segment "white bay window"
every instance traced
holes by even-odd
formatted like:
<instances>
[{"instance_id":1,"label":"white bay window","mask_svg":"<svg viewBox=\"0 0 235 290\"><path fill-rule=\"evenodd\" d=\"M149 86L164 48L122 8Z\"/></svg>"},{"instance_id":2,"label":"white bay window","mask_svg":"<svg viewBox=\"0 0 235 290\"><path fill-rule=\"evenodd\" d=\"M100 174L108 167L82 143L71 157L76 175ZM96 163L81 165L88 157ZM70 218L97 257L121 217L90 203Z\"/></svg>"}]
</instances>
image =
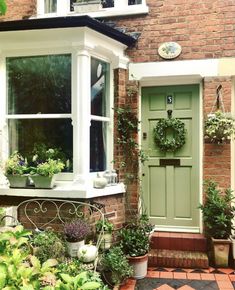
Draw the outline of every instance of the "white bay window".
<instances>
[{"instance_id":1,"label":"white bay window","mask_svg":"<svg viewBox=\"0 0 235 290\"><path fill-rule=\"evenodd\" d=\"M76 198L89 198L101 195L117 194L124 191L124 186L120 184L100 190L93 188L93 180L97 172L102 172L108 169L112 169L113 149L113 72L114 68L126 68L128 61L124 52L127 45L116 40L116 31L113 38L109 27L107 32L108 36L86 27L69 27L65 28L59 28L17 31L10 31L0 35L0 93L1 97L0 118L0 157L3 163L15 149L25 156L29 156L35 145L44 144L48 147L59 148L67 165L65 171L61 173L54 189L50 190L24 189L0 189L0 195L38 196ZM59 21L67 21L63 19Z\"/></svg>"}]
</instances>

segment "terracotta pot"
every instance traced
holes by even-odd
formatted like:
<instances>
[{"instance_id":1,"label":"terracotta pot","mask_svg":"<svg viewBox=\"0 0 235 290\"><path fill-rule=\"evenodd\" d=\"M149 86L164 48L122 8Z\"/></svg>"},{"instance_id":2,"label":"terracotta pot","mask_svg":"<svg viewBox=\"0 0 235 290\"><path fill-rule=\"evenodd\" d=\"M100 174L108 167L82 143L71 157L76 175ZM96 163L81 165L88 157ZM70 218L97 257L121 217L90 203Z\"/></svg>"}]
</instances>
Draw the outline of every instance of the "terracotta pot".
<instances>
[{"instance_id":1,"label":"terracotta pot","mask_svg":"<svg viewBox=\"0 0 235 290\"><path fill-rule=\"evenodd\" d=\"M147 274L148 258L148 254L145 254L147 255L136 257L128 257L129 263L133 268L133 275L132 277L136 279L140 279L144 278Z\"/></svg>"},{"instance_id":2,"label":"terracotta pot","mask_svg":"<svg viewBox=\"0 0 235 290\"><path fill-rule=\"evenodd\" d=\"M212 238L212 242L214 251L214 256L215 266L222 267L228 267L229 250L231 242L231 240L227 239L216 239Z\"/></svg>"}]
</instances>

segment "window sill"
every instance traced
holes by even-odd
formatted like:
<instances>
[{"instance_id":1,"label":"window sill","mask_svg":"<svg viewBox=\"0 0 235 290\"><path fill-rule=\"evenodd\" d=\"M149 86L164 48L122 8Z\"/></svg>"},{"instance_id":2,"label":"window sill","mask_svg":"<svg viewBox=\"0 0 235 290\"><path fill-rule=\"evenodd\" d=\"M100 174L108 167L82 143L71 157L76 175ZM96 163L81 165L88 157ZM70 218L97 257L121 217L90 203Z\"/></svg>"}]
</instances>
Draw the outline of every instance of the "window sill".
<instances>
[{"instance_id":1,"label":"window sill","mask_svg":"<svg viewBox=\"0 0 235 290\"><path fill-rule=\"evenodd\" d=\"M131 5L127 7L124 8L126 9L118 9L114 7L112 8L102 8L101 10L93 12L85 12L81 13L73 12L69 12L62 15L59 15L55 13L43 14L39 14L38 13L37 18L48 18L52 17L71 16L76 16L87 15L93 18L104 18L109 17L124 16L133 15L148 14L149 12L149 7L145 5L139 5Z\"/></svg>"},{"instance_id":2,"label":"window sill","mask_svg":"<svg viewBox=\"0 0 235 290\"><path fill-rule=\"evenodd\" d=\"M0 188L0 196L11 196L28 197L61 198L66 198L66 199L70 198L72 199L81 198L85 199L97 197L113 195L123 193L125 192L125 187L123 183L119 183L113 186L107 186L102 189L97 189L90 186L80 185L74 184L70 182L64 182L58 182L55 188L51 189L40 189L22 188L16 189L18 188Z\"/></svg>"}]
</instances>

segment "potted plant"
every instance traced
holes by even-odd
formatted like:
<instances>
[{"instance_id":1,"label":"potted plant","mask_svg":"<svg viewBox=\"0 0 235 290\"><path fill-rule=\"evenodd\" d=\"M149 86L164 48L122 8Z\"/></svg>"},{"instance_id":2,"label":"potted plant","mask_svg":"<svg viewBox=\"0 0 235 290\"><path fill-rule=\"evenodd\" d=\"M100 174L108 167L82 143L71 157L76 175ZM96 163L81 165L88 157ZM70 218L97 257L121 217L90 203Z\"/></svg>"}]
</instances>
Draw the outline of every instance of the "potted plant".
<instances>
[{"instance_id":1,"label":"potted plant","mask_svg":"<svg viewBox=\"0 0 235 290\"><path fill-rule=\"evenodd\" d=\"M231 204L234 198L230 189L226 189L224 193L220 191L217 187L217 183L210 181L205 181L206 189L206 196L204 204L201 204L199 207L202 211L205 230L207 236L211 237L213 246L214 253L214 257L216 266L224 267L228 267L228 261L229 247L231 242L229 239L233 226L232 220L233 220L235 212L235 207Z\"/></svg>"},{"instance_id":2,"label":"potted plant","mask_svg":"<svg viewBox=\"0 0 235 290\"><path fill-rule=\"evenodd\" d=\"M96 223L96 231L98 235L102 237L102 240L100 245L101 249L108 249L111 247L112 239L112 235L114 228L114 227L113 223L109 222L109 220L105 218L104 220L98 220Z\"/></svg>"},{"instance_id":3,"label":"potted plant","mask_svg":"<svg viewBox=\"0 0 235 290\"><path fill-rule=\"evenodd\" d=\"M128 224L123 228L121 230L118 235L120 239L120 244L124 252L128 257L129 262L132 267L133 265L133 272L134 270L133 277L136 279L141 279L145 277L147 273L148 257L148 253L150 244L149 235L147 231L146 233L146 228L139 219L136 221Z\"/></svg>"},{"instance_id":4,"label":"potted plant","mask_svg":"<svg viewBox=\"0 0 235 290\"><path fill-rule=\"evenodd\" d=\"M101 1L99 0L77 0L77 1L73 3L74 11L78 13L96 12L102 8Z\"/></svg>"},{"instance_id":5,"label":"potted plant","mask_svg":"<svg viewBox=\"0 0 235 290\"><path fill-rule=\"evenodd\" d=\"M9 158L6 162L5 169L5 174L9 181L10 185L10 187L17 188L22 188L26 187L28 178L28 172L29 170L27 161L19 152L15 151Z\"/></svg>"},{"instance_id":6,"label":"potted plant","mask_svg":"<svg viewBox=\"0 0 235 290\"><path fill-rule=\"evenodd\" d=\"M67 242L68 248L68 252L71 257L77 257L79 248L83 245L85 244L84 241L87 236L91 233L91 229L89 224L83 219L77 219L70 222L66 223L65 223L63 231L64 231L64 235Z\"/></svg>"},{"instance_id":7,"label":"potted plant","mask_svg":"<svg viewBox=\"0 0 235 290\"><path fill-rule=\"evenodd\" d=\"M133 270L131 266L129 265L127 257L125 255L122 250L119 246L116 246L111 248L105 253L104 254L101 259L102 273L107 283L112 285L119 286L128 278L133 274Z\"/></svg>"},{"instance_id":8,"label":"potted plant","mask_svg":"<svg viewBox=\"0 0 235 290\"><path fill-rule=\"evenodd\" d=\"M52 188L54 187L55 179L55 174L56 174L62 171L64 167L64 163L59 160L48 159L48 160L42 163L39 163L36 168L31 168L30 176L32 179L35 186L35 188Z\"/></svg>"},{"instance_id":9,"label":"potted plant","mask_svg":"<svg viewBox=\"0 0 235 290\"><path fill-rule=\"evenodd\" d=\"M217 111L213 114L209 114L207 119L205 122L205 139L209 140L211 143L222 144L228 142L232 138L234 137L235 129L235 120L226 114L220 111Z\"/></svg>"}]
</instances>

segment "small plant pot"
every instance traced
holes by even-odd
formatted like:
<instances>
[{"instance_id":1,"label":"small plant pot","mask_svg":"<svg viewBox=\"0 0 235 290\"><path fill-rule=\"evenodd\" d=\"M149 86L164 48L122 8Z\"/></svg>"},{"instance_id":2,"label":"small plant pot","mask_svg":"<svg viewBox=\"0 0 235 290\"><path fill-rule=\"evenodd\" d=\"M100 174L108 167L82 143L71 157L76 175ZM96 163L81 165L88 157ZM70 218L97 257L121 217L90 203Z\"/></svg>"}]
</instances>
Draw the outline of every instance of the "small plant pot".
<instances>
[{"instance_id":1,"label":"small plant pot","mask_svg":"<svg viewBox=\"0 0 235 290\"><path fill-rule=\"evenodd\" d=\"M106 250L110 248L112 243L112 234L105 232L104 233L102 237L102 240L100 246L100 247L102 250Z\"/></svg>"},{"instance_id":2,"label":"small plant pot","mask_svg":"<svg viewBox=\"0 0 235 290\"><path fill-rule=\"evenodd\" d=\"M33 181L33 182L35 186L35 188L44 189L50 189L54 187L55 181L55 175L51 177L47 176L35 175L31 175L33 176L30 176Z\"/></svg>"},{"instance_id":3,"label":"small plant pot","mask_svg":"<svg viewBox=\"0 0 235 290\"><path fill-rule=\"evenodd\" d=\"M136 279L143 279L147 274L148 258L148 254L145 254L147 255L136 257L128 257L129 263L133 268L133 275L132 277Z\"/></svg>"},{"instance_id":4,"label":"small plant pot","mask_svg":"<svg viewBox=\"0 0 235 290\"><path fill-rule=\"evenodd\" d=\"M215 266L220 267L228 267L229 250L231 242L231 240L227 239L216 239L212 238L212 241L214 253L214 258Z\"/></svg>"},{"instance_id":5,"label":"small plant pot","mask_svg":"<svg viewBox=\"0 0 235 290\"><path fill-rule=\"evenodd\" d=\"M25 188L27 186L28 176L24 175L7 175L6 177L8 178L10 185L11 188Z\"/></svg>"},{"instance_id":6,"label":"small plant pot","mask_svg":"<svg viewBox=\"0 0 235 290\"><path fill-rule=\"evenodd\" d=\"M78 257L78 251L80 247L84 246L85 243L83 239L82 241L76 242L67 242L67 247L68 253L70 257Z\"/></svg>"}]
</instances>

